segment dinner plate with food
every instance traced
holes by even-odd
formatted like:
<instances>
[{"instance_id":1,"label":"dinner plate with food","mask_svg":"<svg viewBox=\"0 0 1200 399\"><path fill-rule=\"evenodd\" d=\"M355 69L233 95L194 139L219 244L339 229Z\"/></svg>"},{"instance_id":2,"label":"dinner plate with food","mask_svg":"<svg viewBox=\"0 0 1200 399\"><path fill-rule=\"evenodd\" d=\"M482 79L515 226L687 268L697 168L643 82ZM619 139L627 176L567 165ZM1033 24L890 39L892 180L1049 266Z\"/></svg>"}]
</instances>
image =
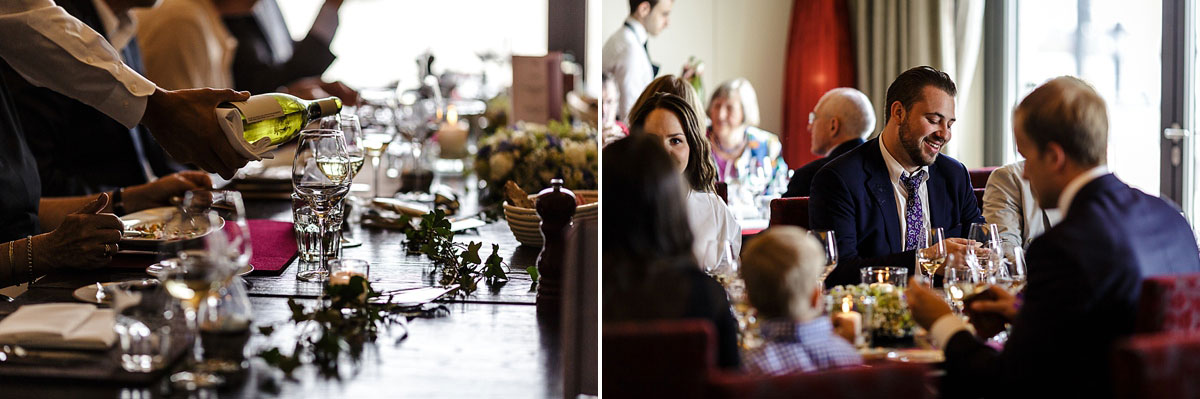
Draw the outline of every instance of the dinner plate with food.
<instances>
[{"instance_id":1,"label":"dinner plate with food","mask_svg":"<svg viewBox=\"0 0 1200 399\"><path fill-rule=\"evenodd\" d=\"M128 249L155 250L161 244L172 241L193 239L202 237L224 227L224 220L217 218L218 223L212 223L206 218L198 217L185 219L179 215L180 211L177 207L158 207L127 214L121 218L124 226L124 231L120 244L122 249ZM180 238L167 238L175 234Z\"/></svg>"}]
</instances>

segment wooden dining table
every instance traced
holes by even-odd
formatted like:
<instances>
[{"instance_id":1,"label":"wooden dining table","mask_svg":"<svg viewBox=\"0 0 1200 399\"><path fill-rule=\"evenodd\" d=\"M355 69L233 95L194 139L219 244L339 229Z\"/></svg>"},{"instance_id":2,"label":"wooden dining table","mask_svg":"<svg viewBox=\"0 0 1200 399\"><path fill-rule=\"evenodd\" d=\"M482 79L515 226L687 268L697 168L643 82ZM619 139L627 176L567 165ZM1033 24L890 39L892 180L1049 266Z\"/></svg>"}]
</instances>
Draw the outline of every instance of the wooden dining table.
<instances>
[{"instance_id":1,"label":"wooden dining table","mask_svg":"<svg viewBox=\"0 0 1200 399\"><path fill-rule=\"evenodd\" d=\"M406 326L381 329L379 339L365 350L361 360L346 365L341 379L320 376L314 365L302 366L291 379L252 355L269 346L291 347L296 336L280 330L267 338L258 332L258 326L286 324L292 314L287 303L290 298L310 308L317 306L324 291L323 284L297 281L298 260L294 260L280 276L246 276L253 313L252 336L247 346L251 366L215 391L199 392L174 389L165 376L148 384L126 384L109 381L89 381L57 378L54 372L42 378L0 378L0 397L79 398L219 397L224 398L319 398L352 397L364 399L390 397L452 398L475 397L521 398L561 397L562 387L560 336L555 323L539 322L531 278L525 269L534 264L540 249L520 246L503 220L457 234L455 241L482 241L487 252L496 243L509 269L507 283L492 285L481 283L473 295L435 302L436 311L409 319ZM434 268L424 255L407 255L403 248L404 235L398 231L352 226L353 235L363 241L362 246L343 249L341 257L365 259L370 263L370 279L377 290L435 285ZM40 279L14 301L0 303L0 316L6 316L22 305L55 302L76 302L71 293L77 288L97 283L148 278L142 269L101 268L94 270L59 270ZM246 199L248 218L291 221L291 202L286 200ZM181 368L183 360L172 367Z\"/></svg>"}]
</instances>

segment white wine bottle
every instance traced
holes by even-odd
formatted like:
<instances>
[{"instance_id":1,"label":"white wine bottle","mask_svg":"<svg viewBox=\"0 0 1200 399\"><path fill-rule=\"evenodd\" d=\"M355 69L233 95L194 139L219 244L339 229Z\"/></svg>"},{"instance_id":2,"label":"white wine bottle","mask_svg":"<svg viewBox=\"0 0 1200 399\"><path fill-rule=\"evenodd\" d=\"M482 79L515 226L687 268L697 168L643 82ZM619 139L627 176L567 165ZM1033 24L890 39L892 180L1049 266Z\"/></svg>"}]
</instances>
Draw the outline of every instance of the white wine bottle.
<instances>
[{"instance_id":1,"label":"white wine bottle","mask_svg":"<svg viewBox=\"0 0 1200 399\"><path fill-rule=\"evenodd\" d=\"M217 108L236 108L242 115L243 137L247 143L253 144L264 138L269 139L269 145L273 147L287 142L298 136L300 131L311 122L322 117L335 115L341 111L342 101L335 96L311 101L301 99L292 95L280 93L269 93L251 96L247 101L222 103Z\"/></svg>"}]
</instances>

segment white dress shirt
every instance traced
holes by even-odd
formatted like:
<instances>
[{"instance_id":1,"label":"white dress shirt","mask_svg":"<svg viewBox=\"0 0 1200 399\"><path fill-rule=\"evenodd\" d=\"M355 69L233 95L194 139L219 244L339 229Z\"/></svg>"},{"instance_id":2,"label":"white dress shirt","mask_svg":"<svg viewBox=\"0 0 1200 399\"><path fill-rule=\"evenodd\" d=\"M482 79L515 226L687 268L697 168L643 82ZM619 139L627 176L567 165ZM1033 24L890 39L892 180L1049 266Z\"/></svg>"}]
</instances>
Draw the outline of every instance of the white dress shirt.
<instances>
[{"instance_id":1,"label":"white dress shirt","mask_svg":"<svg viewBox=\"0 0 1200 399\"><path fill-rule=\"evenodd\" d=\"M690 190L687 197L687 209L689 224L693 234L693 252L701 268L717 266L720 260L731 247L735 259L740 254L741 238L741 229L733 214L722 199L714 193Z\"/></svg>"},{"instance_id":2,"label":"white dress shirt","mask_svg":"<svg viewBox=\"0 0 1200 399\"><path fill-rule=\"evenodd\" d=\"M211 0L164 0L159 7L138 11L139 24L138 35L147 75L162 87L171 90L206 87L215 88L233 88L232 65L237 42L224 25L219 12Z\"/></svg>"},{"instance_id":3,"label":"white dress shirt","mask_svg":"<svg viewBox=\"0 0 1200 399\"><path fill-rule=\"evenodd\" d=\"M1084 172L1072 179L1063 189L1059 197L1058 208L1064 218L1065 218L1072 200L1081 188L1092 181L1109 173L1106 165L1101 165ZM930 334L932 342L939 348L944 349L950 338L959 331L968 328L967 324L959 317L951 313L938 318L931 327Z\"/></svg>"},{"instance_id":4,"label":"white dress shirt","mask_svg":"<svg viewBox=\"0 0 1200 399\"><path fill-rule=\"evenodd\" d=\"M0 56L19 74L33 85L50 89L93 107L129 128L136 126L143 117L148 97L156 90L155 84L134 71L122 62L118 53L105 38L49 0L2 0L0 4L0 39Z\"/></svg>"},{"instance_id":5,"label":"white dress shirt","mask_svg":"<svg viewBox=\"0 0 1200 399\"><path fill-rule=\"evenodd\" d=\"M907 235L907 223L906 212L908 192L899 178L908 172L903 167L888 151L881 137L878 141L886 165L893 188L894 197L896 202L899 219L901 243L901 250L905 250L904 246ZM928 166L922 166L916 170L924 170L925 173L918 187L918 195L922 205L923 221L922 232L928 231L930 227L930 215L927 182L930 176Z\"/></svg>"},{"instance_id":6,"label":"white dress shirt","mask_svg":"<svg viewBox=\"0 0 1200 399\"><path fill-rule=\"evenodd\" d=\"M619 95L618 120L627 121L633 104L654 78L654 68L647 52L644 47L648 39L648 35L643 25L633 18L627 18L622 28L610 36L604 45L602 55L602 70L611 73L618 87Z\"/></svg>"}]
</instances>

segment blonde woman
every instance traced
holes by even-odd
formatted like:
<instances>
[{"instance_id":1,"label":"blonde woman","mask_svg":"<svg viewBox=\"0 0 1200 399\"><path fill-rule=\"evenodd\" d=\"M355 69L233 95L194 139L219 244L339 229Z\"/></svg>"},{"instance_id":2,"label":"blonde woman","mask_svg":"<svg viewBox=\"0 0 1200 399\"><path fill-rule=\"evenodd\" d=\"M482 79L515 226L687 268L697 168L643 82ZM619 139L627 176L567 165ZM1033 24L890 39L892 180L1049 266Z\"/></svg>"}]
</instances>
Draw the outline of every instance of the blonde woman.
<instances>
[{"instance_id":1,"label":"blonde woman","mask_svg":"<svg viewBox=\"0 0 1200 399\"><path fill-rule=\"evenodd\" d=\"M760 120L756 93L749 81L743 78L737 78L726 82L717 87L708 105L708 115L711 121L708 138L711 143L713 158L717 168L718 181L728 182L731 206L758 208L754 201L757 196L781 193L787 187L788 169L782 157L782 146L778 136L757 127Z\"/></svg>"}]
</instances>

